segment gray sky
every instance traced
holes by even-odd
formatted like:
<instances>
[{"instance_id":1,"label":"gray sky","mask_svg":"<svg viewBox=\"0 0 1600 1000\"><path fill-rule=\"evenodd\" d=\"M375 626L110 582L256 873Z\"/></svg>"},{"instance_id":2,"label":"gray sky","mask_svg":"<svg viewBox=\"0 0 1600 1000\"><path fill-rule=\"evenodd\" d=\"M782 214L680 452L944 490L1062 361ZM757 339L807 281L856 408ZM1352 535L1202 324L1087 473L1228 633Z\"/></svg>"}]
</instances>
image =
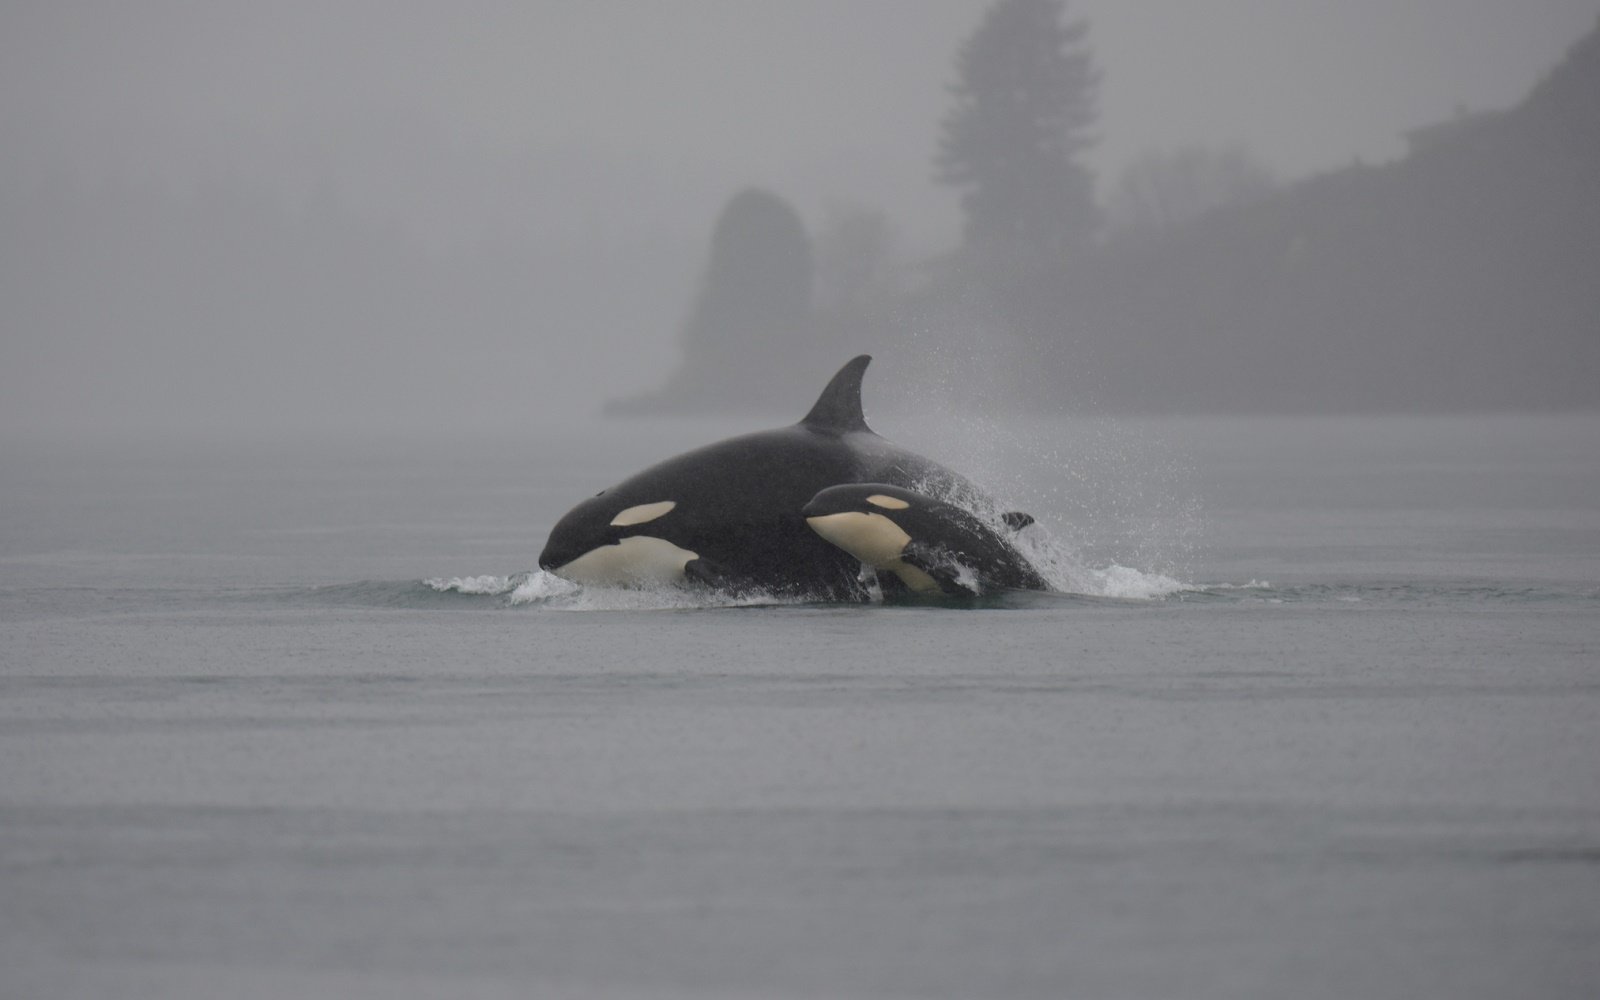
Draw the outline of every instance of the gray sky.
<instances>
[{"instance_id":1,"label":"gray sky","mask_svg":"<svg viewBox=\"0 0 1600 1000\"><path fill-rule=\"evenodd\" d=\"M739 187L761 183L790 199L810 222L843 203L881 207L893 217L908 255L953 245L959 225L954 195L930 182L930 165L955 50L988 5L970 0L677 0L657 3L586 0L419 2L193 2L89 3L13 0L0 9L0 176L10 186L64 173L90 184L133 177L179 190L216 176L300 205L332 186L346 208L435 253L451 254L497 233L538 241L553 270L609 260L634 294L582 318L575 303L551 307L551 371L532 376L527 388L563 406L581 401L560 364L628 349L602 396L650 385L673 359L674 339L716 208ZM1285 177L1399 155L1403 129L1448 117L1456 109L1511 105L1595 22L1600 0L1075 0L1104 73L1101 144L1094 155L1103 180L1141 150L1195 143L1243 143ZM33 405L27 385L65 386L82 365L38 342L8 363L7 394ZM11 316L4 337L21 337Z\"/></svg>"},{"instance_id":2,"label":"gray sky","mask_svg":"<svg viewBox=\"0 0 1600 1000\"><path fill-rule=\"evenodd\" d=\"M971 0L743 0L468 2L147 2L135 3L12 2L0 16L0 101L9 159L67 158L103 166L129 165L181 175L195 155L288 186L344 160L379 173L375 199L407 200L400 186L429 180L379 174L391 143L426 137L459 162L553 156L583 175L589 168L659 178L661 184L726 189L754 179L789 194L805 212L833 199L889 206L917 238L950 239L956 222L952 199L927 176L954 52L988 4ZM1600 13L1598 0L1076 0L1070 8L1091 20L1093 49L1104 71L1102 143L1094 158L1104 176L1145 148L1241 141L1286 176L1399 154L1399 132L1467 108L1497 107L1516 101Z\"/></svg>"}]
</instances>

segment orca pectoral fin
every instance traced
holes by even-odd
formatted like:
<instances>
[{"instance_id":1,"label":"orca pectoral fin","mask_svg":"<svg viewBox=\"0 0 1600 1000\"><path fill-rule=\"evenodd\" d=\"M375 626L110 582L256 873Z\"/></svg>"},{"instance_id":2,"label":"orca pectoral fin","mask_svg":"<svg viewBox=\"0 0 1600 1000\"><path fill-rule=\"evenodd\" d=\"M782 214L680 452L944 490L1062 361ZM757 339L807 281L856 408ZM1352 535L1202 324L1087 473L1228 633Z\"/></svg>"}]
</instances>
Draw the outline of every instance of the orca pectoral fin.
<instances>
[{"instance_id":1,"label":"orca pectoral fin","mask_svg":"<svg viewBox=\"0 0 1600 1000\"><path fill-rule=\"evenodd\" d=\"M685 564L683 572L687 580L716 590L733 591L738 590L738 581L730 571L720 564L702 557L698 557Z\"/></svg>"},{"instance_id":2,"label":"orca pectoral fin","mask_svg":"<svg viewBox=\"0 0 1600 1000\"><path fill-rule=\"evenodd\" d=\"M912 593L911 588L894 572L878 570L866 564L862 564L862 570L859 579L863 586L870 591L875 586L880 596L890 600L902 598Z\"/></svg>"},{"instance_id":3,"label":"orca pectoral fin","mask_svg":"<svg viewBox=\"0 0 1600 1000\"><path fill-rule=\"evenodd\" d=\"M1026 513L1018 511L1010 511L999 515L1002 522L1013 531L1019 531L1028 526L1036 523L1034 517Z\"/></svg>"},{"instance_id":4,"label":"orca pectoral fin","mask_svg":"<svg viewBox=\"0 0 1600 1000\"><path fill-rule=\"evenodd\" d=\"M901 561L920 570L935 581L941 592L948 596L968 597L981 594L983 588L971 568L962 565L954 553L945 548L913 540L906 545L900 555Z\"/></svg>"}]
</instances>

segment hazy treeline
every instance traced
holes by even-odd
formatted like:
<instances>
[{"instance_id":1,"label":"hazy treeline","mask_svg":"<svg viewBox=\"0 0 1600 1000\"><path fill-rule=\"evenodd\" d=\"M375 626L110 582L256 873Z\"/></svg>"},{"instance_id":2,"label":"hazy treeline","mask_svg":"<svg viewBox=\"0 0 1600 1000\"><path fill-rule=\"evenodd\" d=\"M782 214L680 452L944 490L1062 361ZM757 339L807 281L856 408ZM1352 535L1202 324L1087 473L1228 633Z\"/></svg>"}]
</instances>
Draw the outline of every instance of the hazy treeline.
<instances>
[{"instance_id":1,"label":"hazy treeline","mask_svg":"<svg viewBox=\"0 0 1600 1000\"><path fill-rule=\"evenodd\" d=\"M852 257L838 246L838 219L822 244L830 271L858 272L854 296L815 295L806 317L796 317L793 298L817 270L796 213L771 192L746 192L733 199L719 224L703 286L683 328L684 369L660 391L621 408L711 409L757 402L792 369L821 374L852 350L873 348L935 378L960 368L972 393L1003 391L1011 402L1051 408L1206 411L1549 409L1600 405L1600 72L1600 25L1518 106L1502 112L1470 114L1411 133L1410 155L1392 164L1349 168L1283 185L1239 149L1191 149L1149 154L1129 167L1101 207L1080 155L1094 142L1096 86L1086 22L1068 20L1061 0L1004 0L994 5L957 57L953 104L932 166L961 195L966 221L963 245L936 260L895 268L891 222L864 211L845 223L872 234ZM740 311L715 314L708 302L744 294ZM763 227L754 217L757 203L788 223ZM763 286L785 304L764 313ZM755 275L763 261L788 275Z\"/></svg>"},{"instance_id":2,"label":"hazy treeline","mask_svg":"<svg viewBox=\"0 0 1600 1000\"><path fill-rule=\"evenodd\" d=\"M1391 165L1351 167L1294 184L1247 204L1224 207L1162 232L1110 243L1089 258L1028 282L1014 306L1021 325L1058 362L1094 365L1114 404L1138 409L1281 410L1373 410L1588 407L1600 402L1600 38L1597 28L1519 106L1506 112L1470 115L1413 133L1411 155Z\"/></svg>"},{"instance_id":3,"label":"hazy treeline","mask_svg":"<svg viewBox=\"0 0 1600 1000\"><path fill-rule=\"evenodd\" d=\"M1113 178L1095 178L1085 155L1104 134L1092 27L1061 0L1000 0L985 10L952 61L948 109L924 163L964 216L958 246L906 246L898 219L872 205L844 203L804 216L781 190L726 191L628 157L590 159L552 149L498 159L411 118L342 121L332 136L288 118L280 139L219 136L219 152L187 159L130 117L107 147L177 156L176 170L141 170L139 159L58 154L72 145L13 143L0 187L0 371L8 424L286 426L377 425L441 413L477 427L535 412L525 397L552 392L561 404L636 412L797 407L848 356L871 350L899 373L894 381L1031 407L1211 411L1590 407L1600 400L1600 36L1591 32L1519 106L1418 129L1406 159L1285 183L1239 147L1154 149ZM701 260L682 253L683 233L705 213Z\"/></svg>"}]
</instances>

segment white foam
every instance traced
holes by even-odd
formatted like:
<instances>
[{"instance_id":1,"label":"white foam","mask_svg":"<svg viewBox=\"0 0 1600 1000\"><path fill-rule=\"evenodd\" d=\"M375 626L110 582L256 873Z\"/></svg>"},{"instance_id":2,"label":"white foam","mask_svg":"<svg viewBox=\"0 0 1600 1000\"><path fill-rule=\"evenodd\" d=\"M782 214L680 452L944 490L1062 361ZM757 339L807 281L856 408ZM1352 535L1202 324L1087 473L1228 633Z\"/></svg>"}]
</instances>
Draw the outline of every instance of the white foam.
<instances>
[{"instance_id":1,"label":"white foam","mask_svg":"<svg viewBox=\"0 0 1600 1000\"><path fill-rule=\"evenodd\" d=\"M481 596L501 596L509 606L537 606L552 610L589 611L626 611L708 609L808 603L800 598L782 597L762 592L737 594L665 584L639 587L612 587L576 584L542 570L509 576L489 575L429 579L423 582L437 592ZM1153 600L1196 589L1245 589L1238 585L1198 588L1167 575L1113 564L1099 568L1075 564L1058 556L1044 560L1030 546L1024 549L1054 590L1063 593L1115 598ZM958 567L960 582L976 591L976 579L966 567ZM869 586L869 603L882 603L882 594Z\"/></svg>"},{"instance_id":2,"label":"white foam","mask_svg":"<svg viewBox=\"0 0 1600 1000\"><path fill-rule=\"evenodd\" d=\"M686 587L663 583L632 587L577 584L543 570L507 575L488 574L462 577L426 579L424 584L437 592L477 596L504 597L508 606L534 605L554 610L605 611L610 610L665 610L756 606L803 602L795 598L785 598L762 592L733 594L696 587Z\"/></svg>"},{"instance_id":3,"label":"white foam","mask_svg":"<svg viewBox=\"0 0 1600 1000\"><path fill-rule=\"evenodd\" d=\"M514 588L515 584L512 577L489 575L471 576L472 577L432 578L423 582L437 592L452 592L470 595L483 595L492 596L506 593Z\"/></svg>"},{"instance_id":4,"label":"white foam","mask_svg":"<svg viewBox=\"0 0 1600 1000\"><path fill-rule=\"evenodd\" d=\"M1052 589L1065 593L1108 598L1154 600L1199 589L1167 573L1143 570L1113 562L1098 566L1089 564L1040 525L1034 524L1013 536L1017 548L1040 572Z\"/></svg>"},{"instance_id":5,"label":"white foam","mask_svg":"<svg viewBox=\"0 0 1600 1000\"><path fill-rule=\"evenodd\" d=\"M542 570L538 570L512 579L518 581L510 589L509 603L516 605L548 602L556 599L569 597L581 591L581 586Z\"/></svg>"},{"instance_id":6,"label":"white foam","mask_svg":"<svg viewBox=\"0 0 1600 1000\"><path fill-rule=\"evenodd\" d=\"M1094 593L1098 596L1118 598L1153 600L1196 589L1190 585L1164 574L1144 571L1115 564L1102 568L1090 568L1085 571L1094 583Z\"/></svg>"},{"instance_id":7,"label":"white foam","mask_svg":"<svg viewBox=\"0 0 1600 1000\"><path fill-rule=\"evenodd\" d=\"M578 584L541 570L512 577L513 587L509 589L508 603L515 606L534 605L553 610L590 611L632 611L743 607L799 602L763 593L730 594L725 592L660 583L629 587Z\"/></svg>"},{"instance_id":8,"label":"white foam","mask_svg":"<svg viewBox=\"0 0 1600 1000\"><path fill-rule=\"evenodd\" d=\"M975 569L958 561L954 563L956 571L955 582L970 593L981 594L983 590Z\"/></svg>"}]
</instances>

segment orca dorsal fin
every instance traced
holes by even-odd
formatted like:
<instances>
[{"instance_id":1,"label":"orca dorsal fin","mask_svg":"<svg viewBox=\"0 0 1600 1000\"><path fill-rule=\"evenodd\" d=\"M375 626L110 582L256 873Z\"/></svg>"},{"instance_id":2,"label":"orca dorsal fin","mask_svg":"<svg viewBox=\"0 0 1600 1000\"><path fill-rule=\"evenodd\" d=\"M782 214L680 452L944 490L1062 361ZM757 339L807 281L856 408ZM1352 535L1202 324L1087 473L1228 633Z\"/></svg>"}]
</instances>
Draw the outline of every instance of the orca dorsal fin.
<instances>
[{"instance_id":1,"label":"orca dorsal fin","mask_svg":"<svg viewBox=\"0 0 1600 1000\"><path fill-rule=\"evenodd\" d=\"M814 429L838 432L853 431L871 431L864 419L861 401L862 377L872 357L864 353L847 362L831 379L813 406L800 423Z\"/></svg>"}]
</instances>

